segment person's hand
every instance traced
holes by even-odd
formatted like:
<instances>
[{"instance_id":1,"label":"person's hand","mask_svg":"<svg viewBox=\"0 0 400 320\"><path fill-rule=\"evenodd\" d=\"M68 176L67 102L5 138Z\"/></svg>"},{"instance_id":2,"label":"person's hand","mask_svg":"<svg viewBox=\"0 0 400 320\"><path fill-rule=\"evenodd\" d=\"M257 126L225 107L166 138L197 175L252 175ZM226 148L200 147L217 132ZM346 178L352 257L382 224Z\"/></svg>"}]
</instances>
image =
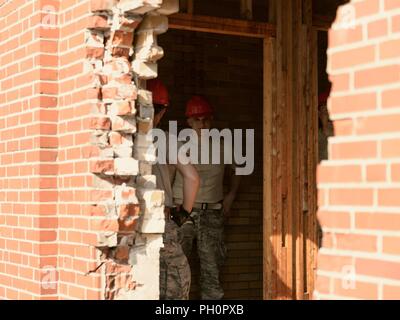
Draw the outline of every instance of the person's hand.
<instances>
[{"instance_id":1,"label":"person's hand","mask_svg":"<svg viewBox=\"0 0 400 320\"><path fill-rule=\"evenodd\" d=\"M181 206L177 207L171 208L171 219L180 227L187 221L190 219L190 212L183 208L183 206Z\"/></svg>"},{"instance_id":2,"label":"person's hand","mask_svg":"<svg viewBox=\"0 0 400 320\"><path fill-rule=\"evenodd\" d=\"M235 198L235 194L231 193L228 193L225 197L223 201L223 210L222 210L225 217L227 217L230 215L231 209L233 203Z\"/></svg>"}]
</instances>

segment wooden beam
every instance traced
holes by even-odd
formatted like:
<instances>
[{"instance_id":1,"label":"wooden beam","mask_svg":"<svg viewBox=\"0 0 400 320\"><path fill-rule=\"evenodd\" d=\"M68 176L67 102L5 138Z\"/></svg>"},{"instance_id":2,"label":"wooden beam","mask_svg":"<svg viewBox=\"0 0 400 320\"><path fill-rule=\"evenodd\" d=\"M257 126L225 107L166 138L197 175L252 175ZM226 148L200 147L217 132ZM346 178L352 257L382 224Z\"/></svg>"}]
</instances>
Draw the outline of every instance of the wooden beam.
<instances>
[{"instance_id":1,"label":"wooden beam","mask_svg":"<svg viewBox=\"0 0 400 320\"><path fill-rule=\"evenodd\" d=\"M275 263L274 270L274 277L271 290L273 298L278 299L287 299L289 289L287 264L288 254L288 242L287 231L289 211L291 208L291 203L288 192L288 176L290 173L290 168L288 165L288 150L291 145L291 134L289 128L290 121L288 118L291 112L291 84L290 86L291 65L289 62L292 51L292 41L288 39L291 32L291 14L291 1L277 2L276 20L277 32L276 50L277 86L277 104L274 116L274 121L275 127L273 141L274 148L273 167L273 228L274 232L272 244ZM287 3L290 7L286 7Z\"/></svg>"},{"instance_id":2,"label":"wooden beam","mask_svg":"<svg viewBox=\"0 0 400 320\"><path fill-rule=\"evenodd\" d=\"M309 132L308 139L309 139L307 152L308 156L308 188L309 208L307 218L309 222L308 224L307 251L307 268L308 272L307 277L307 291L309 299L313 299L312 295L315 287L315 282L317 265L318 243L318 228L317 211L318 207L317 200L317 188L316 169L319 161L318 144L318 63L313 63L310 67L310 94L308 124L307 132ZM317 30L313 30L310 36L310 51L311 61L318 62L318 37Z\"/></svg>"},{"instance_id":3,"label":"wooden beam","mask_svg":"<svg viewBox=\"0 0 400 320\"><path fill-rule=\"evenodd\" d=\"M293 245L292 249L293 263L292 276L293 290L292 295L294 299L298 300L303 298L304 288L304 278L305 264L303 259L304 255L303 240L304 239L303 228L304 219L303 214L303 207L305 207L303 203L304 181L304 166L306 154L305 153L306 122L307 116L305 108L305 95L304 88L306 84L307 60L307 33L306 26L303 24L305 16L304 8L309 0L294 0L293 7L294 16L293 27L294 32L297 36L293 39L294 61L292 85L293 89L293 99L292 103L293 107L292 113L296 115L296 123L293 124L293 131L295 139L293 139L293 173L292 191L293 197L292 226Z\"/></svg>"},{"instance_id":4,"label":"wooden beam","mask_svg":"<svg viewBox=\"0 0 400 320\"><path fill-rule=\"evenodd\" d=\"M169 16L169 28L172 29L204 32L233 35L260 38L271 37L275 37L276 31L276 27L270 23L250 21L231 19L216 17L195 15L180 13Z\"/></svg>"},{"instance_id":5,"label":"wooden beam","mask_svg":"<svg viewBox=\"0 0 400 320\"><path fill-rule=\"evenodd\" d=\"M271 38L264 38L264 63L263 92L264 99L263 110L263 122L264 140L263 151L263 203L263 276L263 298L267 300L272 299L272 294L271 290L274 274L273 270L276 266L274 261L272 241L273 237L272 193L273 185L272 168L273 146L272 140L273 132L273 111L276 100L276 90L275 43L275 39Z\"/></svg>"},{"instance_id":6,"label":"wooden beam","mask_svg":"<svg viewBox=\"0 0 400 320\"><path fill-rule=\"evenodd\" d=\"M240 14L241 18L248 20L252 20L253 18L253 1L251 0L240 0Z\"/></svg>"}]
</instances>

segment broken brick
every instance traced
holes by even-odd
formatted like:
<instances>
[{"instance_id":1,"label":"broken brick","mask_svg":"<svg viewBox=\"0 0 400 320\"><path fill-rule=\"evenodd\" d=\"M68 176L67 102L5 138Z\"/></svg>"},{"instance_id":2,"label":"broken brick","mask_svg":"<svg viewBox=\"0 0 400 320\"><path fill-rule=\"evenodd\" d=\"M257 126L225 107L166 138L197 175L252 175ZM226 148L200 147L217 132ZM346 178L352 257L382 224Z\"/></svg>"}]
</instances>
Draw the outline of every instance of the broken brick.
<instances>
[{"instance_id":1,"label":"broken brick","mask_svg":"<svg viewBox=\"0 0 400 320\"><path fill-rule=\"evenodd\" d=\"M160 207L163 205L164 201L164 191L160 190L155 190L143 189L139 188L141 189L137 189L137 195L139 199L140 200L144 202L146 208L149 208Z\"/></svg>"},{"instance_id":2,"label":"broken brick","mask_svg":"<svg viewBox=\"0 0 400 320\"><path fill-rule=\"evenodd\" d=\"M136 132L136 121L134 117L111 116L110 116L112 122L111 127L113 131L120 131L132 134Z\"/></svg>"},{"instance_id":3,"label":"broken brick","mask_svg":"<svg viewBox=\"0 0 400 320\"><path fill-rule=\"evenodd\" d=\"M132 70L136 73L139 78L147 80L157 78L158 74L158 70L157 63L142 61L144 60L134 60L132 64Z\"/></svg>"},{"instance_id":4,"label":"broken brick","mask_svg":"<svg viewBox=\"0 0 400 320\"><path fill-rule=\"evenodd\" d=\"M108 114L111 116L132 115L136 114L135 113L135 109L132 102L126 100L122 100L120 101L116 101L109 105L108 110Z\"/></svg>"},{"instance_id":5,"label":"broken brick","mask_svg":"<svg viewBox=\"0 0 400 320\"><path fill-rule=\"evenodd\" d=\"M91 10L92 12L97 11L112 11L114 5L116 4L117 0L91 0Z\"/></svg>"},{"instance_id":6,"label":"broken brick","mask_svg":"<svg viewBox=\"0 0 400 320\"><path fill-rule=\"evenodd\" d=\"M105 148L109 146L108 137L108 131L102 130L96 130L91 133L90 142L92 145L100 147Z\"/></svg>"},{"instance_id":7,"label":"broken brick","mask_svg":"<svg viewBox=\"0 0 400 320\"><path fill-rule=\"evenodd\" d=\"M93 173L99 173L97 174L104 173L112 173L114 169L114 161L112 160L92 160L91 163L91 167L90 165L91 170L89 170Z\"/></svg>"},{"instance_id":8,"label":"broken brick","mask_svg":"<svg viewBox=\"0 0 400 320\"><path fill-rule=\"evenodd\" d=\"M157 35L165 33L168 29L168 17L163 15L146 15L142 22L140 24L136 31L139 33L149 31L153 32Z\"/></svg>"},{"instance_id":9,"label":"broken brick","mask_svg":"<svg viewBox=\"0 0 400 320\"><path fill-rule=\"evenodd\" d=\"M117 202L130 202L136 204L138 204L138 200L136 194L136 189L133 187L124 184L120 186L115 186L114 191L114 197Z\"/></svg>"},{"instance_id":10,"label":"broken brick","mask_svg":"<svg viewBox=\"0 0 400 320\"><path fill-rule=\"evenodd\" d=\"M110 26L108 22L108 17L105 15L94 15L88 17L87 28L90 29L94 29L105 30L110 28Z\"/></svg>"},{"instance_id":11,"label":"broken brick","mask_svg":"<svg viewBox=\"0 0 400 320\"><path fill-rule=\"evenodd\" d=\"M129 251L130 247L128 246L117 246L115 250L114 258L118 260L127 260L129 257Z\"/></svg>"},{"instance_id":12,"label":"broken brick","mask_svg":"<svg viewBox=\"0 0 400 320\"><path fill-rule=\"evenodd\" d=\"M115 174L120 175L137 175L138 173L138 160L131 158L117 158L115 159L114 160L114 168Z\"/></svg>"},{"instance_id":13,"label":"broken brick","mask_svg":"<svg viewBox=\"0 0 400 320\"><path fill-rule=\"evenodd\" d=\"M123 57L118 57L113 59L111 60L113 61L106 62L103 68L102 72L109 77L114 78L120 77L121 75L130 73L131 69L131 65L127 58Z\"/></svg>"},{"instance_id":14,"label":"broken brick","mask_svg":"<svg viewBox=\"0 0 400 320\"><path fill-rule=\"evenodd\" d=\"M86 58L101 59L103 59L105 51L104 47L86 47Z\"/></svg>"},{"instance_id":15,"label":"broken brick","mask_svg":"<svg viewBox=\"0 0 400 320\"><path fill-rule=\"evenodd\" d=\"M116 30L111 33L111 37L112 45L115 46L126 46L130 47L133 46L134 33L122 30Z\"/></svg>"},{"instance_id":16,"label":"broken brick","mask_svg":"<svg viewBox=\"0 0 400 320\"><path fill-rule=\"evenodd\" d=\"M132 83L133 84L121 84L114 80L110 82L107 85L102 88L102 96L104 100L108 99L109 100L121 99L134 100L137 98L137 90L136 86Z\"/></svg>"},{"instance_id":17,"label":"broken brick","mask_svg":"<svg viewBox=\"0 0 400 320\"><path fill-rule=\"evenodd\" d=\"M110 129L111 125L111 122L109 118L107 117L91 117L89 120L89 128L92 129L99 129L106 130Z\"/></svg>"},{"instance_id":18,"label":"broken brick","mask_svg":"<svg viewBox=\"0 0 400 320\"><path fill-rule=\"evenodd\" d=\"M162 0L120 0L118 7L124 12L129 12L137 14L144 14L155 9L159 9L162 3Z\"/></svg>"},{"instance_id":19,"label":"broken brick","mask_svg":"<svg viewBox=\"0 0 400 320\"><path fill-rule=\"evenodd\" d=\"M130 48L118 47L114 47L110 50L112 50L112 55L115 56L122 57L126 57L128 58L131 54L131 50Z\"/></svg>"},{"instance_id":20,"label":"broken brick","mask_svg":"<svg viewBox=\"0 0 400 320\"><path fill-rule=\"evenodd\" d=\"M100 102L96 102L91 104L91 113L94 114L101 114L105 115L107 113L107 109L104 103Z\"/></svg>"},{"instance_id":21,"label":"broken brick","mask_svg":"<svg viewBox=\"0 0 400 320\"><path fill-rule=\"evenodd\" d=\"M142 20L143 19L139 16L135 15L131 15L127 14L128 15L124 15L120 16L120 18L118 22L118 27L115 28L118 29L124 29L134 31L132 30L136 29Z\"/></svg>"},{"instance_id":22,"label":"broken brick","mask_svg":"<svg viewBox=\"0 0 400 320\"><path fill-rule=\"evenodd\" d=\"M96 231L111 232L118 232L119 228L119 224L117 219L110 219L106 218L104 219L97 219L91 220L91 229Z\"/></svg>"}]
</instances>

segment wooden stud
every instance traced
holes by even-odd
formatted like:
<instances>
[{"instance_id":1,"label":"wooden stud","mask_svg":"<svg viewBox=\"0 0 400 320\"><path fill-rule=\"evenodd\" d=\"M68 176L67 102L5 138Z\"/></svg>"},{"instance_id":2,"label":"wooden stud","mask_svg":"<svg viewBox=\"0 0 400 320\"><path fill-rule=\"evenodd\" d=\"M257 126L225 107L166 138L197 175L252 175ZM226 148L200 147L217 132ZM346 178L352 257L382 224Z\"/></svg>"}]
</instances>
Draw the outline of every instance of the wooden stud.
<instances>
[{"instance_id":1,"label":"wooden stud","mask_svg":"<svg viewBox=\"0 0 400 320\"><path fill-rule=\"evenodd\" d=\"M251 0L240 0L240 16L242 19L251 20L253 19L253 1Z\"/></svg>"},{"instance_id":2,"label":"wooden stud","mask_svg":"<svg viewBox=\"0 0 400 320\"><path fill-rule=\"evenodd\" d=\"M272 299L272 294L271 290L273 279L273 271L275 266L273 258L273 247L271 242L273 237L272 206L272 168L273 146L272 142L273 122L273 109L276 92L275 82L276 77L275 68L275 40L271 38L265 38L263 42L264 58L264 75L263 86L264 90L263 119L264 136L263 145L263 155L264 159L263 166L264 177L263 182L263 213L263 246L264 250L263 257L263 272L264 276L263 287L263 295L264 299Z\"/></svg>"},{"instance_id":3,"label":"wooden stud","mask_svg":"<svg viewBox=\"0 0 400 320\"><path fill-rule=\"evenodd\" d=\"M306 31L302 23L303 18L302 13L302 0L293 0L293 11L294 15L292 29L297 36L293 40L293 78L292 82L293 88L293 113L296 112L297 122L293 124L296 140L293 140L293 148L294 152L293 163L294 180L292 184L293 188L293 208L292 217L293 221L292 225L293 245L293 249L292 253L293 259L293 267L292 271L293 279L293 289L292 294L294 299L302 299L304 290L304 286L303 235L303 207L304 165L305 129L306 117L303 88L304 86L304 72L305 68L304 63L306 59L306 48L305 37Z\"/></svg>"},{"instance_id":4,"label":"wooden stud","mask_svg":"<svg viewBox=\"0 0 400 320\"><path fill-rule=\"evenodd\" d=\"M311 66L310 93L310 112L308 118L310 122L308 131L310 131L309 139L311 140L309 143L310 149L308 153L309 155L309 192L309 205L310 207L308 216L309 222L309 235L307 239L308 243L307 249L308 265L308 286L307 284L309 298L312 299L312 295L315 287L315 278L317 266L318 243L317 196L317 188L316 169L319 161L318 142L318 64L314 62ZM310 35L311 51L310 49L311 61L316 62L318 59L318 31L314 30L310 30Z\"/></svg>"}]
</instances>

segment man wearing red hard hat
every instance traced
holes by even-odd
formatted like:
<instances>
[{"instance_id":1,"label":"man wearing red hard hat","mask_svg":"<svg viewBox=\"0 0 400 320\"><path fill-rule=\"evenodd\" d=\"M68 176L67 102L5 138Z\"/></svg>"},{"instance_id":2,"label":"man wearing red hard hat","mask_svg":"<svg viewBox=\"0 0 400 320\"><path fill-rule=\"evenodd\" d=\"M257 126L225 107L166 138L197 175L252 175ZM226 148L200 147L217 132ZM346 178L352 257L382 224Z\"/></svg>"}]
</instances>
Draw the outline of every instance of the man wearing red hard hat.
<instances>
[{"instance_id":1,"label":"man wearing red hard hat","mask_svg":"<svg viewBox=\"0 0 400 320\"><path fill-rule=\"evenodd\" d=\"M200 176L200 187L193 208L192 219L186 222L182 227L182 246L185 253L188 257L191 253L194 239L197 239L197 249L200 262L200 282L201 298L206 300L210 299L215 300L220 299L225 295L219 280L220 269L226 257L226 248L224 242L224 220L230 213L232 204L236 196L240 182L240 176L235 175L232 170L229 192L224 196L223 189L224 173L227 166L223 163L224 155L224 151L223 144L221 144L220 155L221 160L219 164L214 164L210 161L206 164L193 164ZM203 133L202 129L211 129L213 117L213 109L207 100L201 96L193 96L187 103L185 113L188 125L195 131L200 141L199 148L202 148L201 137ZM178 174L175 180L173 188L174 200L175 204L179 205L183 203L183 198L182 189L183 181L182 176ZM212 147L209 151L210 160L212 157ZM229 165L229 169L235 169L235 165ZM208 139L206 136L202 139Z\"/></svg>"},{"instance_id":2,"label":"man wearing red hard hat","mask_svg":"<svg viewBox=\"0 0 400 320\"><path fill-rule=\"evenodd\" d=\"M195 199L199 184L199 177L194 167L190 164L183 164L178 161L177 165L156 163L153 167L153 173L156 177L157 188L164 191L165 219L165 230L163 236L164 247L160 251L160 299L165 300L183 300L189 298L191 275L188 261L183 251L178 237L179 231L179 225L184 217L189 218ZM157 128L169 105L169 95L166 87L160 80L156 79L147 81L147 89L152 92L154 111L153 125ZM173 179L170 172L175 170L179 173L183 180L182 190L183 194L183 204L179 211L179 218L174 207L173 200L172 185Z\"/></svg>"}]
</instances>

